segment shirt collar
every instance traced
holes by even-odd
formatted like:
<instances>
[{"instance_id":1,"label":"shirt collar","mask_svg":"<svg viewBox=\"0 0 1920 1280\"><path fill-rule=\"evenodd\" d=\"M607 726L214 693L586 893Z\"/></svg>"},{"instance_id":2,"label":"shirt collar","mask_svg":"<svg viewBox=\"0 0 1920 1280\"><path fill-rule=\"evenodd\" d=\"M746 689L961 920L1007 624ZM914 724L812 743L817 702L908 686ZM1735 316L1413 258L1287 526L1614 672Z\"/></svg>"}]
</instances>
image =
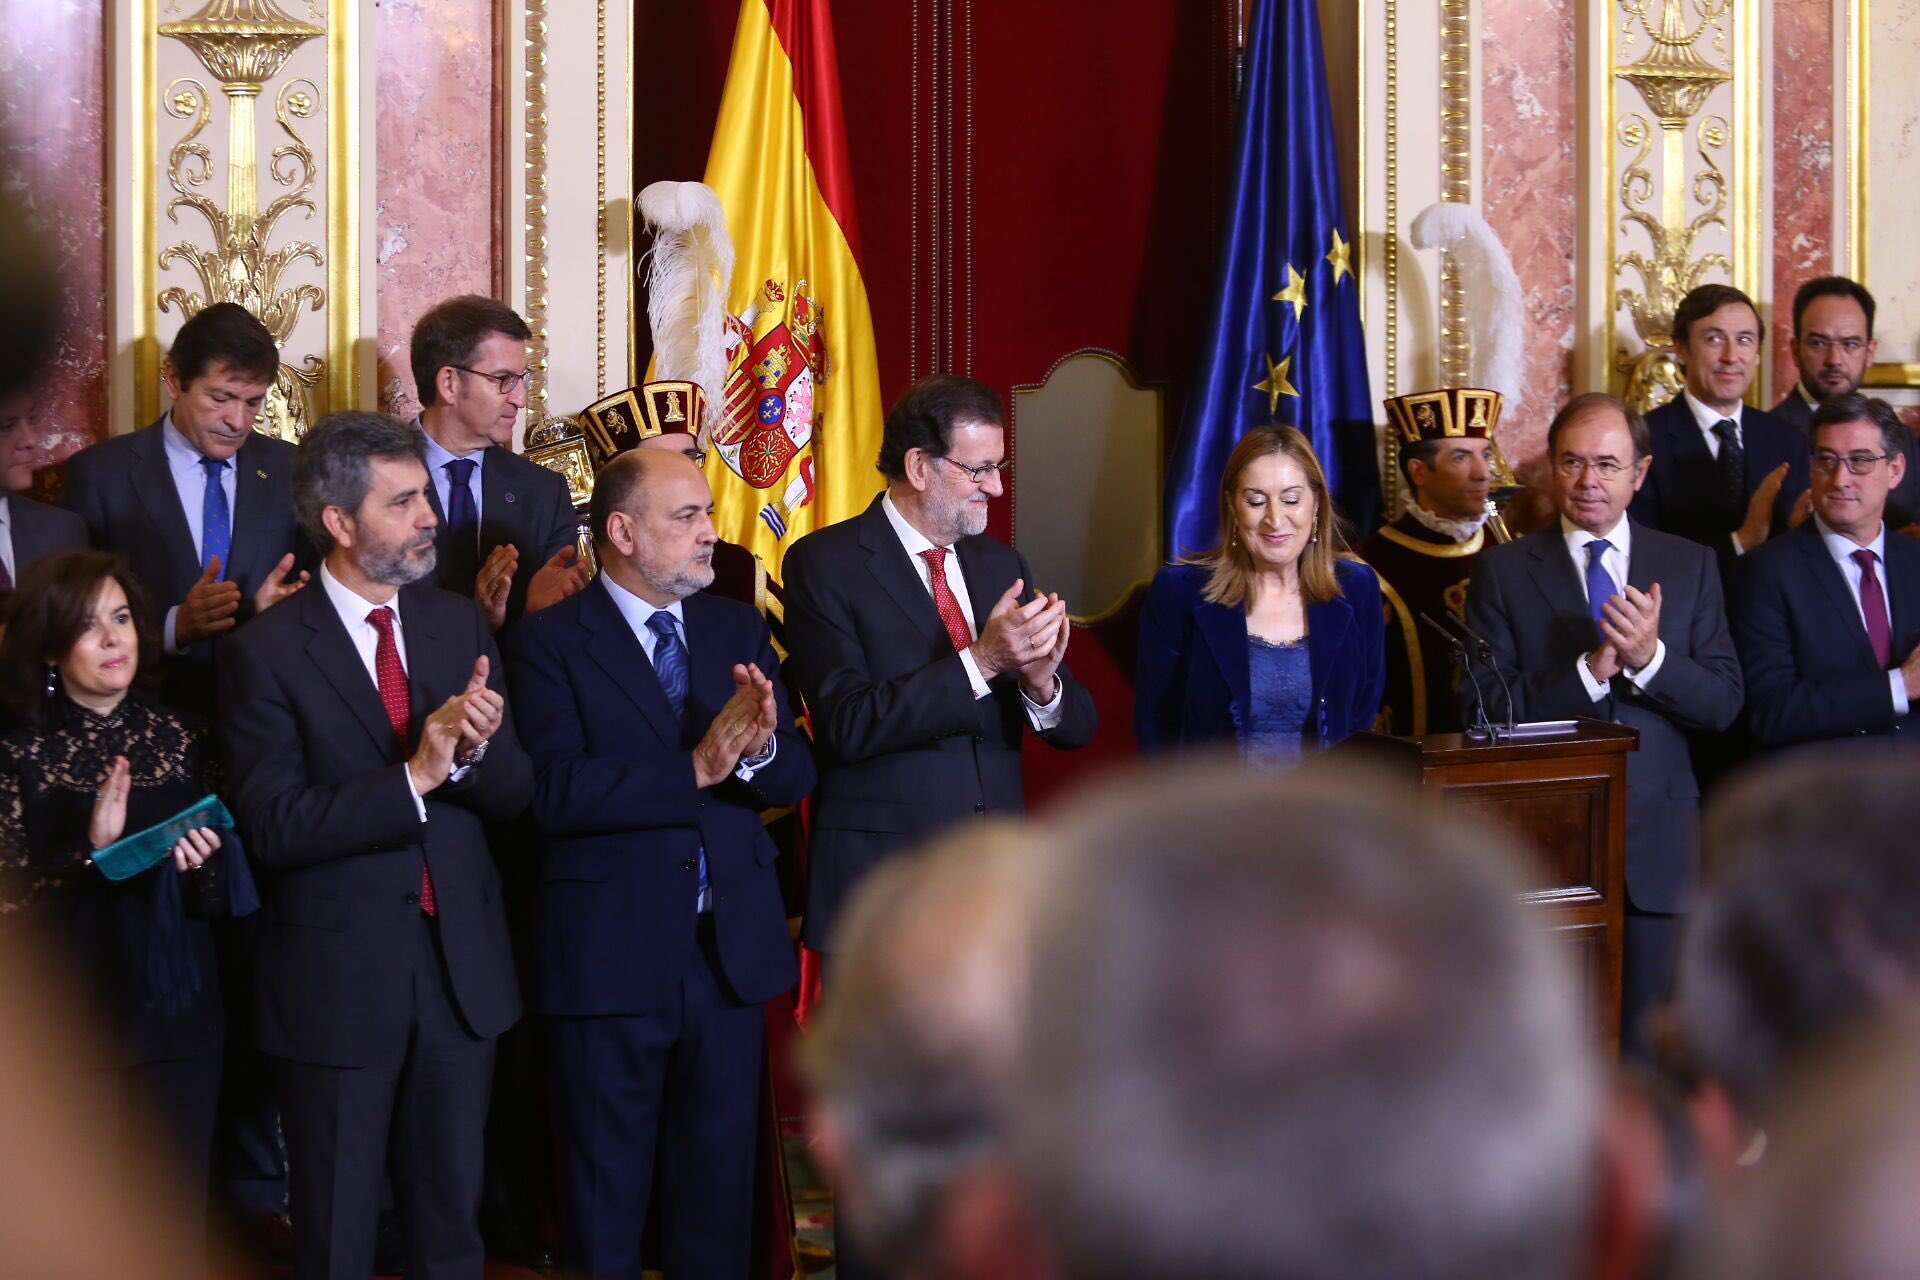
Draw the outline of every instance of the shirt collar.
<instances>
[{"instance_id":1,"label":"shirt collar","mask_svg":"<svg viewBox=\"0 0 1920 1280\"><path fill-rule=\"evenodd\" d=\"M175 426L169 409L163 416L161 427L163 444L171 469L177 472L190 473L198 471L205 456ZM232 460L220 460L223 470Z\"/></svg>"},{"instance_id":2,"label":"shirt collar","mask_svg":"<svg viewBox=\"0 0 1920 1280\"><path fill-rule=\"evenodd\" d=\"M882 504L883 510L896 535L910 556L917 556L937 546L909 522L892 501L890 493L883 495Z\"/></svg>"},{"instance_id":3,"label":"shirt collar","mask_svg":"<svg viewBox=\"0 0 1920 1280\"><path fill-rule=\"evenodd\" d=\"M447 463L465 458L474 461L477 467L483 467L486 449L482 448L465 455L456 454L445 448L429 433L425 430L422 418L415 418L415 424L425 442L426 462L430 472L440 472Z\"/></svg>"},{"instance_id":4,"label":"shirt collar","mask_svg":"<svg viewBox=\"0 0 1920 1280\"><path fill-rule=\"evenodd\" d=\"M675 601L663 609L657 607L616 583L611 574L603 572L598 575L615 605L637 636L648 630L648 622L655 613L666 612L684 629L684 617L681 601Z\"/></svg>"},{"instance_id":5,"label":"shirt collar","mask_svg":"<svg viewBox=\"0 0 1920 1280\"><path fill-rule=\"evenodd\" d=\"M380 607L392 608L397 627L399 616L397 594L383 606L364 597L338 580L331 572L327 564L323 559L318 572L319 581L329 601L347 626L366 625L368 614Z\"/></svg>"},{"instance_id":6,"label":"shirt collar","mask_svg":"<svg viewBox=\"0 0 1920 1280\"><path fill-rule=\"evenodd\" d=\"M1823 401L1816 397L1805 387L1804 381L1796 380L1795 387L1795 392L1804 403L1811 408L1817 409Z\"/></svg>"},{"instance_id":7,"label":"shirt collar","mask_svg":"<svg viewBox=\"0 0 1920 1280\"><path fill-rule=\"evenodd\" d=\"M1716 424L1724 419L1730 419L1736 424L1736 428L1743 427L1743 405L1738 403L1730 414L1722 414L1699 400L1688 390L1683 390L1682 395L1687 406L1700 430L1704 433L1711 434Z\"/></svg>"},{"instance_id":8,"label":"shirt collar","mask_svg":"<svg viewBox=\"0 0 1920 1280\"><path fill-rule=\"evenodd\" d=\"M8 500L10 495L0 490L0 528L10 528L10 504Z\"/></svg>"},{"instance_id":9,"label":"shirt collar","mask_svg":"<svg viewBox=\"0 0 1920 1280\"><path fill-rule=\"evenodd\" d=\"M1870 550L1878 563L1885 563L1884 551L1886 535L1886 526L1883 520L1873 540L1864 547L1845 535L1832 530L1816 512L1813 519L1824 544L1832 558L1838 563L1850 563L1853 552L1860 550Z\"/></svg>"},{"instance_id":10,"label":"shirt collar","mask_svg":"<svg viewBox=\"0 0 1920 1280\"><path fill-rule=\"evenodd\" d=\"M1561 530L1569 550L1577 554L1583 554L1582 549L1590 542L1604 538L1622 556L1630 559L1631 532L1629 518L1623 513L1612 529L1600 534L1594 534L1573 524L1568 518L1562 515L1560 519Z\"/></svg>"}]
</instances>

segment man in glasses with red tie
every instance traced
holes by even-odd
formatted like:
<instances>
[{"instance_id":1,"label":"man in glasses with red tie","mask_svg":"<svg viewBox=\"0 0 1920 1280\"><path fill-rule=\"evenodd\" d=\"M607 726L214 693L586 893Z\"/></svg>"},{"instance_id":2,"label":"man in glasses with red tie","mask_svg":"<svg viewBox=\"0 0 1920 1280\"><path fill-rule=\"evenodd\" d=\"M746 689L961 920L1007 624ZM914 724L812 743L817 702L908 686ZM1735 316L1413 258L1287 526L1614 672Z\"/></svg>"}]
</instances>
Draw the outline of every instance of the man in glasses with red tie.
<instances>
[{"instance_id":1,"label":"man in glasses with red tie","mask_svg":"<svg viewBox=\"0 0 1920 1280\"><path fill-rule=\"evenodd\" d=\"M1878 738L1920 742L1911 704L1920 686L1920 543L1888 534L1885 506L1905 475L1904 426L1889 403L1852 392L1823 402L1812 423L1812 520L1745 559L1730 589L1733 633L1747 681L1747 724L1761 746L1778 747L1829 739Z\"/></svg>"}]
</instances>

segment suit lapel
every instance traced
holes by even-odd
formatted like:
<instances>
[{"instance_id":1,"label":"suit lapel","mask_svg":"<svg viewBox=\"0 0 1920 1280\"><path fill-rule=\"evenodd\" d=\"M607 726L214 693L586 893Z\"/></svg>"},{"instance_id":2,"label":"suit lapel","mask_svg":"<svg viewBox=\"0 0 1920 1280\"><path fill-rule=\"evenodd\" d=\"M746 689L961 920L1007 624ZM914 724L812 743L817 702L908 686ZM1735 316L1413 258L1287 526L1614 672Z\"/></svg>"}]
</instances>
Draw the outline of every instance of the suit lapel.
<instances>
[{"instance_id":1,"label":"suit lapel","mask_svg":"<svg viewBox=\"0 0 1920 1280\"><path fill-rule=\"evenodd\" d=\"M1236 723L1246 725L1250 714L1251 692L1250 660L1248 649L1248 636L1244 611L1202 601L1194 606L1193 615L1195 625L1233 694L1236 711Z\"/></svg>"},{"instance_id":2,"label":"suit lapel","mask_svg":"<svg viewBox=\"0 0 1920 1280\"><path fill-rule=\"evenodd\" d=\"M1337 664L1336 655L1346 643L1353 618L1353 606L1345 597L1337 596L1325 601L1309 603L1306 609L1310 669L1316 701L1321 691L1323 674L1334 670Z\"/></svg>"},{"instance_id":3,"label":"suit lapel","mask_svg":"<svg viewBox=\"0 0 1920 1280\"><path fill-rule=\"evenodd\" d=\"M950 643L929 592L888 520L877 497L861 517L860 542L869 553L868 567L873 576L929 644Z\"/></svg>"},{"instance_id":4,"label":"suit lapel","mask_svg":"<svg viewBox=\"0 0 1920 1280\"><path fill-rule=\"evenodd\" d=\"M588 587L580 613L582 624L591 634L587 647L595 663L645 718L660 740L675 748L681 745L681 727L641 643L601 580ZM695 648L689 631L689 664L698 662L693 656ZM691 665L689 680L700 668Z\"/></svg>"},{"instance_id":5,"label":"suit lapel","mask_svg":"<svg viewBox=\"0 0 1920 1280\"><path fill-rule=\"evenodd\" d=\"M1555 528L1540 534L1531 551L1530 576L1557 618L1590 619L1589 607L1571 557L1567 552L1565 540Z\"/></svg>"},{"instance_id":6,"label":"suit lapel","mask_svg":"<svg viewBox=\"0 0 1920 1280\"><path fill-rule=\"evenodd\" d=\"M721 621L706 595L698 593L682 601L683 623L689 658L689 693L691 717L696 724L708 721L733 693L732 660L729 655L738 651L738 646L724 643Z\"/></svg>"},{"instance_id":7,"label":"suit lapel","mask_svg":"<svg viewBox=\"0 0 1920 1280\"><path fill-rule=\"evenodd\" d=\"M983 633L992 609L1011 582L990 582L977 543L973 538L965 538L955 544L954 549L968 593L975 637ZM1031 599L1033 583L1025 583L1023 587L1023 599Z\"/></svg>"},{"instance_id":8,"label":"suit lapel","mask_svg":"<svg viewBox=\"0 0 1920 1280\"><path fill-rule=\"evenodd\" d=\"M232 529L231 558L237 561L247 556L245 581L258 584L272 567L272 562L254 564L262 550L271 550L265 531L267 521L266 490L271 478L271 464L266 461L264 448L256 447L257 441L265 439L256 435L245 442L234 458L236 481ZM240 575L241 567L237 565L226 576L232 580Z\"/></svg>"},{"instance_id":9,"label":"suit lapel","mask_svg":"<svg viewBox=\"0 0 1920 1280\"><path fill-rule=\"evenodd\" d=\"M311 634L307 644L308 657L370 737L384 759L395 759L398 747L375 682L346 631L324 588L317 582L277 607L298 609ZM417 690L419 686L410 680L410 685Z\"/></svg>"},{"instance_id":10,"label":"suit lapel","mask_svg":"<svg viewBox=\"0 0 1920 1280\"><path fill-rule=\"evenodd\" d=\"M1844 620L1841 624L1847 631L1857 652L1857 658L1869 664L1878 664L1866 632L1860 606L1841 568L1834 560L1816 526L1810 519L1806 526L1796 533L1802 554L1807 558L1811 575L1820 585L1828 605ZM1898 624L1891 593L1888 589L1890 631ZM1887 577L1892 577L1892 566L1889 562Z\"/></svg>"},{"instance_id":11,"label":"suit lapel","mask_svg":"<svg viewBox=\"0 0 1920 1280\"><path fill-rule=\"evenodd\" d=\"M1920 638L1915 633L1920 631L1920 542L1889 531L1886 538L1886 573L1891 627L1897 646L1893 656L1896 661L1902 660Z\"/></svg>"},{"instance_id":12,"label":"suit lapel","mask_svg":"<svg viewBox=\"0 0 1920 1280\"><path fill-rule=\"evenodd\" d=\"M156 423L139 434L132 448L137 460L129 478L136 495L164 542L169 563L174 567L174 598L183 598L200 571L199 561L164 446L162 425Z\"/></svg>"},{"instance_id":13,"label":"suit lapel","mask_svg":"<svg viewBox=\"0 0 1920 1280\"><path fill-rule=\"evenodd\" d=\"M416 729L448 697L465 688L472 669L454 671L451 664L457 661L443 643L436 617L428 606L427 588L411 586L401 589L394 602L399 613L406 656L410 701L410 724Z\"/></svg>"},{"instance_id":14,"label":"suit lapel","mask_svg":"<svg viewBox=\"0 0 1920 1280\"><path fill-rule=\"evenodd\" d=\"M494 446L484 451L480 470L481 520L478 562L482 564L497 546L508 544L518 545L523 540L518 535L518 505L526 496L517 492L508 471L498 455L505 453L504 447ZM523 571L529 567L528 558L537 553L537 548L521 546Z\"/></svg>"}]
</instances>

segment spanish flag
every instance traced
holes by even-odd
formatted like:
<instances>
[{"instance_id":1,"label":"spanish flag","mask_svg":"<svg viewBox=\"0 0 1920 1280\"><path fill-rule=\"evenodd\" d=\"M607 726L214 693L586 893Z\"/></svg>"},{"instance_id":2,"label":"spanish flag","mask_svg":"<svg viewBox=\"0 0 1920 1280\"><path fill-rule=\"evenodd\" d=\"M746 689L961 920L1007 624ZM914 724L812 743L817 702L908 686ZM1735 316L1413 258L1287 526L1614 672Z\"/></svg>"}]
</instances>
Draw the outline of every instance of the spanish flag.
<instances>
[{"instance_id":1,"label":"spanish flag","mask_svg":"<svg viewBox=\"0 0 1920 1280\"><path fill-rule=\"evenodd\" d=\"M728 309L733 348L709 469L718 535L758 553L777 582L784 549L805 533L858 514L881 486L875 466L884 417L869 304L857 260L858 238L828 0L743 0L705 181L721 198L736 254Z\"/></svg>"}]
</instances>

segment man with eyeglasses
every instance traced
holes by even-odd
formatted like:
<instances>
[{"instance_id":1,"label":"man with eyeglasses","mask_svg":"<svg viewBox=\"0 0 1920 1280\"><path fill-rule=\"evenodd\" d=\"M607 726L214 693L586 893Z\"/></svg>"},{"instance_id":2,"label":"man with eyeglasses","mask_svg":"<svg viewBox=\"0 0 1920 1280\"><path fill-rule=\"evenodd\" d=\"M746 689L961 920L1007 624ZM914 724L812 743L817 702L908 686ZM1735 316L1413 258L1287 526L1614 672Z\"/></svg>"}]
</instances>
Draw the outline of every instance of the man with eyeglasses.
<instances>
[{"instance_id":1,"label":"man with eyeglasses","mask_svg":"<svg viewBox=\"0 0 1920 1280\"><path fill-rule=\"evenodd\" d=\"M1810 432L1814 411L1827 399L1858 391L1878 351L1873 332L1876 303L1871 293L1862 285L1845 277L1827 276L1806 281L1796 293L1793 306L1794 335L1791 350L1800 376L1795 385L1774 409L1773 414L1804 432ZM1907 473L1889 497L1886 519L1891 528L1920 536L1920 528L1911 528L1920 517L1920 452L1910 430L1901 440Z\"/></svg>"},{"instance_id":2,"label":"man with eyeglasses","mask_svg":"<svg viewBox=\"0 0 1920 1280\"><path fill-rule=\"evenodd\" d=\"M1491 643L1494 661L1513 690L1514 716L1521 721L1592 716L1637 728L1640 746L1628 757L1622 1043L1629 1055L1650 1056L1645 1014L1666 999L1671 987L1681 920L1698 877L1698 783L1689 735L1719 735L1733 723L1741 707L1742 679L1726 619L1719 571L1711 551L1629 517L1629 504L1654 467L1647 425L1615 397L1593 392L1571 400L1550 423L1547 442L1560 521L1546 529L1480 554L1467 595L1467 622Z\"/></svg>"},{"instance_id":3,"label":"man with eyeglasses","mask_svg":"<svg viewBox=\"0 0 1920 1280\"><path fill-rule=\"evenodd\" d=\"M990 500L1003 492L1006 447L1003 404L995 390L971 378L936 374L911 385L888 411L876 464L887 487L861 515L802 537L784 560L789 674L811 710L820 778L810 834L805 944L830 954L835 924L854 889L875 866L937 832L981 815L1022 811L1021 748L1029 732L1054 748L1079 748L1091 740L1097 719L1093 698L1063 664L1071 631L1065 601L1037 588L1024 556L985 534ZM875 1274L856 1259L838 1263L843 1278ZM824 985L834 981L829 956Z\"/></svg>"},{"instance_id":4,"label":"man with eyeglasses","mask_svg":"<svg viewBox=\"0 0 1920 1280\"><path fill-rule=\"evenodd\" d=\"M530 376L527 346L532 334L522 318L502 303L477 295L463 295L441 302L420 318L411 334L410 361L422 410L417 424L425 435L432 497L440 523L435 584L475 598L496 630L528 612L553 604L580 589L588 579L588 566L575 555L578 523L564 478L512 451L515 423L527 403Z\"/></svg>"},{"instance_id":5,"label":"man with eyeglasses","mask_svg":"<svg viewBox=\"0 0 1920 1280\"><path fill-rule=\"evenodd\" d=\"M1798 504L1807 487L1807 444L1801 432L1767 413L1741 403L1760 366L1766 328L1748 295L1727 284L1708 284L1690 291L1676 308L1672 325L1675 354L1686 374L1683 394L1647 414L1654 464L1631 507L1638 522L1709 546L1720 557L1722 568L1805 516Z\"/></svg>"},{"instance_id":6,"label":"man with eyeglasses","mask_svg":"<svg viewBox=\"0 0 1920 1280\"><path fill-rule=\"evenodd\" d=\"M1907 461L1899 446L1907 429L1887 402L1854 392L1826 400L1813 415L1812 521L1744 562L1733 582L1733 630L1747 682L1749 732L1764 747L1781 747L1822 740L1878 737L1910 742L1920 740L1911 701L1920 695L1920 543L1887 535L1886 500L1904 477Z\"/></svg>"}]
</instances>

